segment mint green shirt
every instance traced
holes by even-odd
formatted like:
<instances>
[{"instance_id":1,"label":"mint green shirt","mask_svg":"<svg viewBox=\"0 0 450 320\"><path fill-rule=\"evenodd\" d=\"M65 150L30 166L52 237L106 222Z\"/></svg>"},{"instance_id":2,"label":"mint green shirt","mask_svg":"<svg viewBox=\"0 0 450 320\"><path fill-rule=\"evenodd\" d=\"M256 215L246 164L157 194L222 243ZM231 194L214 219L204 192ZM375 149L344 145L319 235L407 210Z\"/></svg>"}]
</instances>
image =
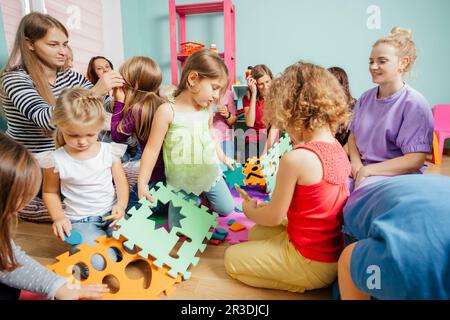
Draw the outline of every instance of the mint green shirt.
<instances>
[{"instance_id":1,"label":"mint green shirt","mask_svg":"<svg viewBox=\"0 0 450 320\"><path fill-rule=\"evenodd\" d=\"M209 122L210 115L207 110L196 111L192 112L174 112L174 118L166 134L163 144L163 154L167 184L171 186L176 190L180 190L197 195L210 190L221 176L221 171L219 165L219 160L216 151L216 144L210 133Z\"/></svg>"}]
</instances>

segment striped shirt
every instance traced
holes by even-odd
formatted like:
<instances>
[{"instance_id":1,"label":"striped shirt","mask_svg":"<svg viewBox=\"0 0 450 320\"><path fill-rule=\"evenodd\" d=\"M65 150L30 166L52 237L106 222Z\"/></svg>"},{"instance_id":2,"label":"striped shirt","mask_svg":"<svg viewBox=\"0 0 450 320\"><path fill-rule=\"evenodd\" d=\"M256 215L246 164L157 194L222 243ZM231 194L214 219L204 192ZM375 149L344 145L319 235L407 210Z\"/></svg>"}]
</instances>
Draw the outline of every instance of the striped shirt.
<instances>
[{"instance_id":1,"label":"striped shirt","mask_svg":"<svg viewBox=\"0 0 450 320\"><path fill-rule=\"evenodd\" d=\"M3 106L8 126L6 133L16 140L24 145L33 153L37 153L55 150L55 144L52 136L52 132L55 128L51 123L51 117L54 106L50 106L47 101L40 96L29 74L23 69L19 69L14 71L9 71L3 74L0 80L0 99ZM93 87L92 83L82 75L70 69L57 72L57 76L54 84L50 86L55 98L58 98L62 91L67 88L80 87L90 89ZM104 101L105 107L111 111L112 105L110 96L106 96Z\"/></svg>"}]
</instances>

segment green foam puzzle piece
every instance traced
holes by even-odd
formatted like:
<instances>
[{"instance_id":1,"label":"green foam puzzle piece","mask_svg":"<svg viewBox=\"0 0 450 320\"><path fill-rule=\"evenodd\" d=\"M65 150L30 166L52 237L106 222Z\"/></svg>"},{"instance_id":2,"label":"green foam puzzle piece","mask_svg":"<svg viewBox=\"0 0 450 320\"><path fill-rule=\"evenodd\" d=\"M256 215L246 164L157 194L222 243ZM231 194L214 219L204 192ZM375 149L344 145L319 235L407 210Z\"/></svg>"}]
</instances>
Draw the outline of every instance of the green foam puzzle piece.
<instances>
[{"instance_id":1,"label":"green foam puzzle piece","mask_svg":"<svg viewBox=\"0 0 450 320\"><path fill-rule=\"evenodd\" d=\"M234 163L233 165L234 171L233 171L227 167L227 170L223 172L225 180L231 190L233 188L236 183L240 186L244 186L245 185L244 181L246 177L247 176L243 173L243 169L242 164L238 163Z\"/></svg>"},{"instance_id":2,"label":"green foam puzzle piece","mask_svg":"<svg viewBox=\"0 0 450 320\"><path fill-rule=\"evenodd\" d=\"M149 207L151 203L143 197L139 202L143 205L138 209L134 208L128 211L130 218L120 220L118 224L120 228L112 233L117 240L122 235L128 240L123 244L131 249L135 245L140 248L139 255L145 258L151 257L155 258L154 265L160 268L166 265L170 268L168 274L175 278L179 273L182 274L184 279L189 279L191 273L187 270L190 265L195 265L200 261L196 255L198 251L203 252L207 247L203 242L205 238L209 240L212 236L211 228L215 228L218 223L216 220L218 214L214 212L210 214L205 206L198 207L195 201L191 200L185 200L182 195L169 186L164 186L160 181L150 192L154 199L165 204L171 202L173 206L180 208L180 214L185 217L180 220L180 227L174 227L168 232L163 228L155 229L155 222L148 219L153 213ZM190 241L184 241L176 254L179 256L176 258L170 255L173 249L179 240L180 236L184 236L190 239Z\"/></svg>"},{"instance_id":3,"label":"green foam puzzle piece","mask_svg":"<svg viewBox=\"0 0 450 320\"><path fill-rule=\"evenodd\" d=\"M261 162L262 172L266 177L266 182L267 190L271 197L275 188L276 182L276 175L278 170L279 160L283 155L292 149L291 139L287 133L283 133L280 138L280 141L274 144L269 150L266 154L261 157Z\"/></svg>"}]
</instances>

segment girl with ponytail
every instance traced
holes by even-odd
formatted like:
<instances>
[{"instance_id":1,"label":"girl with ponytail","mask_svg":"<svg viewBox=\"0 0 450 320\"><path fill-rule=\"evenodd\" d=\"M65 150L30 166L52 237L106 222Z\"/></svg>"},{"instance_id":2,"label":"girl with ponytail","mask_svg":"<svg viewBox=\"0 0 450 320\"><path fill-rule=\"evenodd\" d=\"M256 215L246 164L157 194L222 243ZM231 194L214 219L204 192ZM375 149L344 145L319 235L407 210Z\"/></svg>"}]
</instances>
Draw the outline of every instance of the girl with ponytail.
<instances>
[{"instance_id":1,"label":"girl with ponytail","mask_svg":"<svg viewBox=\"0 0 450 320\"><path fill-rule=\"evenodd\" d=\"M423 95L404 82L404 77L412 68L417 57L416 52L416 47L409 30L395 27L388 36L382 38L375 42L369 60L369 70L373 81L377 86L365 92L358 100L353 113L353 119L350 126L349 151L352 167L352 175L356 187L378 180L382 177L416 173L423 173L426 167L425 162L426 154L431 152L434 126L432 112L429 104Z\"/></svg>"}]
</instances>

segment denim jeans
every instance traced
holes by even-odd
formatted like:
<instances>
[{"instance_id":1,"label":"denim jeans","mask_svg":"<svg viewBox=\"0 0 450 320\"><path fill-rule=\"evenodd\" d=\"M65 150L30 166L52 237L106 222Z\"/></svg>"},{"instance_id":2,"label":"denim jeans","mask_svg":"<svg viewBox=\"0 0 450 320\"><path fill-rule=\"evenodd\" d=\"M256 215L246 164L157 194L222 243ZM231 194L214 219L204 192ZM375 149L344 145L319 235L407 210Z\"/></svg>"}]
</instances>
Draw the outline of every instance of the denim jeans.
<instances>
[{"instance_id":1,"label":"denim jeans","mask_svg":"<svg viewBox=\"0 0 450 320\"><path fill-rule=\"evenodd\" d=\"M97 244L96 243L95 239L104 235L111 238L112 232L112 228L109 227L110 223L114 220L102 221L102 218L111 214L110 212L102 216L95 216L89 217L79 220L71 220L72 228L80 234L82 238L82 242L91 245ZM106 267L106 261L100 255L96 254L91 257L91 264L94 269L101 271ZM108 254L112 261L118 261L118 254L121 254L110 248L108 250ZM77 245L73 245L70 250L71 254L77 252Z\"/></svg>"},{"instance_id":2,"label":"denim jeans","mask_svg":"<svg viewBox=\"0 0 450 320\"><path fill-rule=\"evenodd\" d=\"M214 211L216 211L219 215L223 216L227 216L233 212L234 208L234 202L229 189L223 178L219 178L221 179L207 192L203 193L211 204ZM181 208L174 207L170 202L168 212L168 220L170 230L173 226L180 227L180 220L182 219L182 215L180 213ZM183 191L180 191L180 194L182 194L186 200L191 199L196 201L197 205L200 205L201 201L200 197L192 194L188 194Z\"/></svg>"}]
</instances>

